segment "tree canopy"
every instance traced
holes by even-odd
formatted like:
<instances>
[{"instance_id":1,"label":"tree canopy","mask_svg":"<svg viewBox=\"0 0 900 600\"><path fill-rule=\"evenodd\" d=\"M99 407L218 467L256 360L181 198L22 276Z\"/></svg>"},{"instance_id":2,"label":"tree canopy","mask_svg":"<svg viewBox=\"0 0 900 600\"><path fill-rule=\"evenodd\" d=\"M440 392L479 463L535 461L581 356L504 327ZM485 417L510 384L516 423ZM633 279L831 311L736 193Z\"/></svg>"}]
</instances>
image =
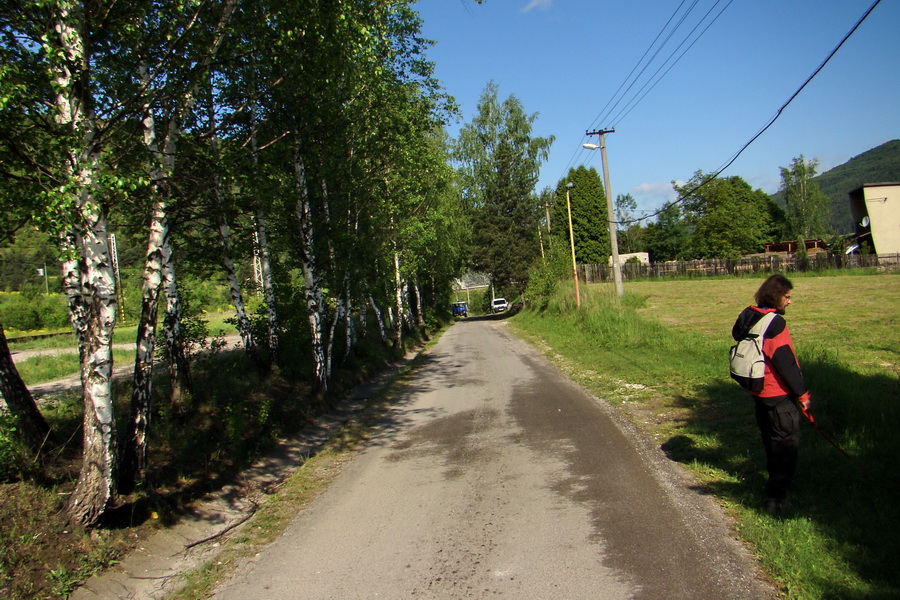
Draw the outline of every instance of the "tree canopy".
<instances>
[{"instance_id":1,"label":"tree canopy","mask_svg":"<svg viewBox=\"0 0 900 600\"><path fill-rule=\"evenodd\" d=\"M553 220L558 225L555 230L556 235L569 242L568 215L566 190L569 183L573 184L569 191L576 262L590 264L607 264L611 251L607 211L603 183L596 169L582 166L570 169L566 177L557 183Z\"/></svg>"},{"instance_id":2,"label":"tree canopy","mask_svg":"<svg viewBox=\"0 0 900 600\"><path fill-rule=\"evenodd\" d=\"M96 1L52 0L34 3L5 2L0 7L0 207L8 217L0 233L5 238L28 222L58 241L71 316L81 335L85 360L85 448L99 449L103 457L85 457L86 470L70 505L72 519L89 525L98 522L116 484L118 444L145 444L150 409L144 394L132 396L130 438L119 442L107 368L117 305L108 236L114 229L148 250L140 263L131 265L142 284L141 301L138 363L152 364L157 303L161 305L167 349L176 354L184 282L175 274L190 271L202 279L218 272L227 281L247 351L261 345L286 373L313 373L313 389L326 390L335 368L350 357L367 324L378 323L382 338L402 349L401 338L447 309L452 280L461 270L469 229L448 159L443 125L454 107L435 79L412 2L314 0L307 2ZM513 218L505 228L510 256L520 253L514 224L530 222L529 194L547 144L529 138L530 122L513 99L503 104L507 122L496 145L503 174L487 186L496 214ZM266 288L269 331L263 339L250 328L244 304L252 263L268 274L257 284ZM278 337L289 339L306 354L275 352ZM514 268L501 276L509 282L520 276Z\"/></svg>"},{"instance_id":3,"label":"tree canopy","mask_svg":"<svg viewBox=\"0 0 900 600\"><path fill-rule=\"evenodd\" d=\"M781 190L784 194L789 234L794 238L801 240L824 236L829 233L830 207L830 200L826 194L822 192L814 178L818 167L818 161L814 159L807 160L802 155L792 160L790 167L781 167Z\"/></svg>"},{"instance_id":4,"label":"tree canopy","mask_svg":"<svg viewBox=\"0 0 900 600\"><path fill-rule=\"evenodd\" d=\"M682 251L682 258L738 258L743 254L762 252L764 242L771 241L778 227L776 220L777 208L766 193L761 190L754 190L742 177L713 178L698 171L685 185L675 187L683 207L685 221L691 229L691 233Z\"/></svg>"},{"instance_id":5,"label":"tree canopy","mask_svg":"<svg viewBox=\"0 0 900 600\"><path fill-rule=\"evenodd\" d=\"M492 82L485 87L473 120L462 127L452 153L458 172L462 199L471 216L472 238L468 259L470 267L490 274L496 287L501 290L524 289L529 267L540 251L538 227L544 209L534 191L541 163L546 160L553 138L532 137L532 125L537 115L528 115L519 100L512 96L501 102L497 85Z\"/></svg>"}]
</instances>

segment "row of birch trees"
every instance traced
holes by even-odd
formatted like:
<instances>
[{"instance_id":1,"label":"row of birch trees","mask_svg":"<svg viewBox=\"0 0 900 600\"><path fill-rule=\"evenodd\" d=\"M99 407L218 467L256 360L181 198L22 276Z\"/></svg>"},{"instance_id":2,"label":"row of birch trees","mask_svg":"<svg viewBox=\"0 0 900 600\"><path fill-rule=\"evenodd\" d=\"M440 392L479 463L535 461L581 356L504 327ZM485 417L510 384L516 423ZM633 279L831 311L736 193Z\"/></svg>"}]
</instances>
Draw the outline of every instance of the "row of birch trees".
<instances>
[{"instance_id":1,"label":"row of birch trees","mask_svg":"<svg viewBox=\"0 0 900 600\"><path fill-rule=\"evenodd\" d=\"M448 163L442 124L453 108L432 77L418 16L408 2L377 0L216 0L0 0L0 200L6 232L29 225L53 234L58 241L65 294L80 349L84 412L83 467L67 508L71 521L96 526L117 493L129 490L146 470L153 362L159 322L174 404L192 383L180 333L179 263L187 249L213 248L229 285L242 344L254 365L263 372L286 359L279 350L284 327L278 316L287 308L304 316L314 393L325 394L334 371L368 329L380 332L382 342L400 347L406 331L423 326L428 307L446 304L451 279L459 272L468 229ZM127 432L117 432L111 389L112 364L111 341L117 318L117 296L109 234L113 226L141 232L146 241L134 380ZM0 388L27 441L37 446L51 434L8 358L0 361ZM238 275L239 249L251 248L259 263L268 332L254 336L245 306L247 291Z\"/></svg>"}]
</instances>

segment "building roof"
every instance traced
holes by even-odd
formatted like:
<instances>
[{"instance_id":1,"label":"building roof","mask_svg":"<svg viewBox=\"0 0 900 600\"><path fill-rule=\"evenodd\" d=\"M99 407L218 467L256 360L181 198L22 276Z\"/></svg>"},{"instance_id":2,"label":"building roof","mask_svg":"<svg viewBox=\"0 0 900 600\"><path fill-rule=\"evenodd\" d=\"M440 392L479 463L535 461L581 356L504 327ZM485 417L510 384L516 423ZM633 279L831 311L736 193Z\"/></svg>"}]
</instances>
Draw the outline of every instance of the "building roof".
<instances>
[{"instance_id":1,"label":"building roof","mask_svg":"<svg viewBox=\"0 0 900 600\"><path fill-rule=\"evenodd\" d=\"M854 189L849 192L850 194L854 194L868 187L879 187L896 186L900 186L900 182L875 182L871 183L866 183L859 187Z\"/></svg>"}]
</instances>

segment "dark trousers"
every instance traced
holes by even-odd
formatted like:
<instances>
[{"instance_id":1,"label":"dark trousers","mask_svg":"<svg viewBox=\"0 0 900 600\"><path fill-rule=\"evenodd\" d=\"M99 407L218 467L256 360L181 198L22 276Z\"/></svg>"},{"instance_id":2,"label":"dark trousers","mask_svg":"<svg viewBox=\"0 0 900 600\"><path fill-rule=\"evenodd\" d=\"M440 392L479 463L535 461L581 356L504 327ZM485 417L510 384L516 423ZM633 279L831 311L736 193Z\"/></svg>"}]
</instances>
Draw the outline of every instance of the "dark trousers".
<instances>
[{"instance_id":1,"label":"dark trousers","mask_svg":"<svg viewBox=\"0 0 900 600\"><path fill-rule=\"evenodd\" d=\"M799 445L800 412L795 402L787 398L775 399L768 399L755 398L756 406L755 412L767 458L768 481L766 487L767 497L776 500L783 500L786 496L795 472Z\"/></svg>"}]
</instances>

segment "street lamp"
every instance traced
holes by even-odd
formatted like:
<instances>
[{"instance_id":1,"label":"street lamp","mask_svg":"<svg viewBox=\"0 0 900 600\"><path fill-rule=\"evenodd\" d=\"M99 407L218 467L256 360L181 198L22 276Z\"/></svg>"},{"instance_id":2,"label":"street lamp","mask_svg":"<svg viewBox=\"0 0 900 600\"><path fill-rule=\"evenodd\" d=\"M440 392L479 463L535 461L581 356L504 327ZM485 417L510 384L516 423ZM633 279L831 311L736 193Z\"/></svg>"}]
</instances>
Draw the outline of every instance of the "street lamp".
<instances>
[{"instance_id":1,"label":"street lamp","mask_svg":"<svg viewBox=\"0 0 900 600\"><path fill-rule=\"evenodd\" d=\"M588 143L583 144L583 147L590 150L600 149L601 153L608 218L609 231L611 242L613 274L617 296L622 297L624 293L618 249L617 234L613 212L613 203L608 171L605 138L606 131L598 131L596 132L588 132L588 135L599 134L600 145Z\"/></svg>"},{"instance_id":2,"label":"street lamp","mask_svg":"<svg viewBox=\"0 0 900 600\"><path fill-rule=\"evenodd\" d=\"M566 184L567 214L568 212L568 225L570 237L571 252L573 269L573 274L576 297L576 305L579 309L581 304L580 298L579 283L577 272L574 241L571 212L570 194L570 190L574 187L574 183L570 182Z\"/></svg>"}]
</instances>

